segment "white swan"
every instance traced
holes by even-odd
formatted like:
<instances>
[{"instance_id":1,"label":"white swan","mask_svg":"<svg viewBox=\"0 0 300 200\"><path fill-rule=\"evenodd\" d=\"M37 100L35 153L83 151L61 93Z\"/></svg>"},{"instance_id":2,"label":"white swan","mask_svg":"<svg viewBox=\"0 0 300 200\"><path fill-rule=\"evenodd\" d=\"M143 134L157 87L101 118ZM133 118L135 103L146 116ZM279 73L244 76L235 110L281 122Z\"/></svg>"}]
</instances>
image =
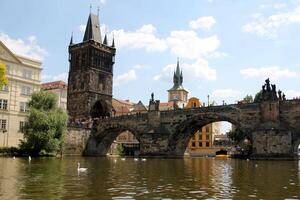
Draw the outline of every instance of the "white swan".
<instances>
[{"instance_id":1,"label":"white swan","mask_svg":"<svg viewBox=\"0 0 300 200\"><path fill-rule=\"evenodd\" d=\"M77 168L78 172L86 172L87 170L87 168L80 168L80 163L78 163L78 167Z\"/></svg>"},{"instance_id":2,"label":"white swan","mask_svg":"<svg viewBox=\"0 0 300 200\"><path fill-rule=\"evenodd\" d=\"M123 161L127 160L125 158L121 158L122 162Z\"/></svg>"},{"instance_id":3,"label":"white swan","mask_svg":"<svg viewBox=\"0 0 300 200\"><path fill-rule=\"evenodd\" d=\"M140 160L145 161L146 161L146 158L143 158Z\"/></svg>"},{"instance_id":4,"label":"white swan","mask_svg":"<svg viewBox=\"0 0 300 200\"><path fill-rule=\"evenodd\" d=\"M28 156L28 161L31 162L31 156Z\"/></svg>"},{"instance_id":5,"label":"white swan","mask_svg":"<svg viewBox=\"0 0 300 200\"><path fill-rule=\"evenodd\" d=\"M138 158L134 158L134 161L138 161L139 159Z\"/></svg>"},{"instance_id":6,"label":"white swan","mask_svg":"<svg viewBox=\"0 0 300 200\"><path fill-rule=\"evenodd\" d=\"M15 156L13 156L13 159L15 159Z\"/></svg>"}]
</instances>

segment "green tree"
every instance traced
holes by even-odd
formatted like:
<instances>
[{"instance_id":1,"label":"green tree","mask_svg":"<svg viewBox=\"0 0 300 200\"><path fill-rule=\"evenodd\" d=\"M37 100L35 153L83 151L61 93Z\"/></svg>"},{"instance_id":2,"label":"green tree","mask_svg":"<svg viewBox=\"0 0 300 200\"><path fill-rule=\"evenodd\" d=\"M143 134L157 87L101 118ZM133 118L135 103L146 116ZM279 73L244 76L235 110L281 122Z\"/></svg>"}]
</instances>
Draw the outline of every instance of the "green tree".
<instances>
[{"instance_id":1,"label":"green tree","mask_svg":"<svg viewBox=\"0 0 300 200\"><path fill-rule=\"evenodd\" d=\"M6 85L8 84L8 80L6 76L6 69L5 64L0 61L0 87L4 86L2 85Z\"/></svg>"},{"instance_id":2,"label":"green tree","mask_svg":"<svg viewBox=\"0 0 300 200\"><path fill-rule=\"evenodd\" d=\"M40 91L32 94L31 100L28 102L29 108L29 114L26 122L24 128L24 140L21 140L20 149L25 153L35 156L37 156L44 152L48 154L51 153L57 153L62 150L64 139L64 135L66 131L68 117L65 111L57 107L57 97L55 94L49 93L45 91Z\"/></svg>"},{"instance_id":3,"label":"green tree","mask_svg":"<svg viewBox=\"0 0 300 200\"><path fill-rule=\"evenodd\" d=\"M262 100L262 91L260 91L255 95L254 102L255 103L260 103Z\"/></svg>"},{"instance_id":4,"label":"green tree","mask_svg":"<svg viewBox=\"0 0 300 200\"><path fill-rule=\"evenodd\" d=\"M122 144L117 144L116 148L117 154L121 156L124 155L124 148Z\"/></svg>"},{"instance_id":5,"label":"green tree","mask_svg":"<svg viewBox=\"0 0 300 200\"><path fill-rule=\"evenodd\" d=\"M253 99L252 95L246 95L243 100L245 103L253 103Z\"/></svg>"},{"instance_id":6,"label":"green tree","mask_svg":"<svg viewBox=\"0 0 300 200\"><path fill-rule=\"evenodd\" d=\"M232 130L228 132L227 133L227 137L231 139L233 141L237 143L239 143L245 139L246 138L246 134L239 129L237 128L236 130Z\"/></svg>"}]
</instances>

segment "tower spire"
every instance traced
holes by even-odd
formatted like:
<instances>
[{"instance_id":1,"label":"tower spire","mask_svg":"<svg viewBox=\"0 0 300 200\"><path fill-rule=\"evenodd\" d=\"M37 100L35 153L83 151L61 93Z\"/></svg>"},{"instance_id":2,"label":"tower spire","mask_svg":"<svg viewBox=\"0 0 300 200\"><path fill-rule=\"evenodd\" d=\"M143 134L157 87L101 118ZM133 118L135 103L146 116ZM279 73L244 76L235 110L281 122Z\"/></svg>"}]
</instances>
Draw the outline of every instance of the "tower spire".
<instances>
[{"instance_id":1,"label":"tower spire","mask_svg":"<svg viewBox=\"0 0 300 200\"><path fill-rule=\"evenodd\" d=\"M111 47L115 47L114 36L113 34L113 38Z\"/></svg>"},{"instance_id":2,"label":"tower spire","mask_svg":"<svg viewBox=\"0 0 300 200\"><path fill-rule=\"evenodd\" d=\"M73 31L71 35L70 44L68 45L73 45Z\"/></svg>"},{"instance_id":3,"label":"tower spire","mask_svg":"<svg viewBox=\"0 0 300 200\"><path fill-rule=\"evenodd\" d=\"M85 32L83 40L84 41L94 40L96 42L100 43L102 42L101 37L100 29L100 25L98 16L91 13L90 12L89 17L87 23Z\"/></svg>"},{"instance_id":4,"label":"tower spire","mask_svg":"<svg viewBox=\"0 0 300 200\"><path fill-rule=\"evenodd\" d=\"M107 34L105 32L105 36L104 39L103 44L107 45Z\"/></svg>"}]
</instances>

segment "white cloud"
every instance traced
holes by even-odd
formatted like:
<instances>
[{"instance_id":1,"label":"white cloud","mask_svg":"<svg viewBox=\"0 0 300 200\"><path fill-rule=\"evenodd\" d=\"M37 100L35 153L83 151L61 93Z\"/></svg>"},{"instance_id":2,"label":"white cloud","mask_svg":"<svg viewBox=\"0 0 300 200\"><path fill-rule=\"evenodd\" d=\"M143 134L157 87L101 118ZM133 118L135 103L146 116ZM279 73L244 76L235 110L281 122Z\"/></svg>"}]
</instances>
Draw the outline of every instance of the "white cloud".
<instances>
[{"instance_id":1,"label":"white cloud","mask_svg":"<svg viewBox=\"0 0 300 200\"><path fill-rule=\"evenodd\" d=\"M280 27L285 26L296 23L300 23L300 6L298 6L292 10L285 12L280 13L269 16L267 18L263 17L259 17L253 20L253 21L246 24L242 27L243 31L246 32L253 33L259 36L263 36L271 38L273 38L277 36L277 32Z\"/></svg>"},{"instance_id":2,"label":"white cloud","mask_svg":"<svg viewBox=\"0 0 300 200\"><path fill-rule=\"evenodd\" d=\"M116 46L119 48L123 48L125 47L131 49L144 49L148 52L161 52L167 49L167 47L166 42L162 39L160 39L155 36L156 28L151 24L146 24L148 25L144 25L139 29L133 32L129 32L122 30L124 29L115 30L111 32L110 36L111 38L113 34L114 35Z\"/></svg>"},{"instance_id":3,"label":"white cloud","mask_svg":"<svg viewBox=\"0 0 300 200\"><path fill-rule=\"evenodd\" d=\"M297 72L289 70L290 69L279 69L279 67L277 66L271 66L271 67L253 68L248 68L240 70L241 75L245 78L260 78L264 79L269 77L270 78L274 80L281 78L290 78L295 77L297 76Z\"/></svg>"},{"instance_id":4,"label":"white cloud","mask_svg":"<svg viewBox=\"0 0 300 200\"><path fill-rule=\"evenodd\" d=\"M63 72L61 73L56 75L42 74L42 82L48 82L57 81L61 80L67 83L68 79L68 74L67 72Z\"/></svg>"},{"instance_id":5,"label":"white cloud","mask_svg":"<svg viewBox=\"0 0 300 200\"><path fill-rule=\"evenodd\" d=\"M286 90L288 91L284 92L286 96L287 99L300 98L300 91L290 90Z\"/></svg>"},{"instance_id":6,"label":"white cloud","mask_svg":"<svg viewBox=\"0 0 300 200\"><path fill-rule=\"evenodd\" d=\"M106 2L106 0L100 0L101 5L102 4L105 4Z\"/></svg>"},{"instance_id":7,"label":"white cloud","mask_svg":"<svg viewBox=\"0 0 300 200\"><path fill-rule=\"evenodd\" d=\"M136 80L137 78L136 73L134 69L130 69L129 71L123 74L119 75L118 74L114 80L114 86L116 86L124 84L130 81Z\"/></svg>"},{"instance_id":8,"label":"white cloud","mask_svg":"<svg viewBox=\"0 0 300 200\"><path fill-rule=\"evenodd\" d=\"M237 97L241 95L241 92L233 89L231 88L227 88L229 89L218 89L214 91L213 90L212 97L227 98Z\"/></svg>"},{"instance_id":9,"label":"white cloud","mask_svg":"<svg viewBox=\"0 0 300 200\"><path fill-rule=\"evenodd\" d=\"M263 9L267 8L280 9L286 7L286 4L282 3L276 3L272 4L263 4L259 5L259 8Z\"/></svg>"},{"instance_id":10,"label":"white cloud","mask_svg":"<svg viewBox=\"0 0 300 200\"><path fill-rule=\"evenodd\" d=\"M209 66L207 60L199 58L196 62L192 64L188 64L186 63L180 64L180 66L183 72L184 81L187 80L195 79L200 80L207 80L211 81L216 80L216 70L210 67ZM163 68L161 73L160 74L153 77L154 80L161 80L170 81L170 80L173 76L174 71L176 67L176 64L169 64Z\"/></svg>"},{"instance_id":11,"label":"white cloud","mask_svg":"<svg viewBox=\"0 0 300 200\"><path fill-rule=\"evenodd\" d=\"M48 52L44 49L40 47L37 43L37 41L36 36L29 36L25 41L21 39L14 39L7 35L8 34L0 33L0 40L13 52L19 55L36 59L41 60L43 60L44 57L48 55Z\"/></svg>"},{"instance_id":12,"label":"white cloud","mask_svg":"<svg viewBox=\"0 0 300 200\"><path fill-rule=\"evenodd\" d=\"M193 31L172 31L170 35L166 40L168 45L171 50L172 53L178 56L183 58L194 59L198 59L198 58L213 52L219 47L220 43L220 42L217 36L215 35L209 37L203 38L198 37L197 33Z\"/></svg>"},{"instance_id":13,"label":"white cloud","mask_svg":"<svg viewBox=\"0 0 300 200\"><path fill-rule=\"evenodd\" d=\"M209 29L216 23L216 19L215 21L214 17L210 16L205 16L203 17L199 17L198 19L190 21L189 24L189 26L193 29Z\"/></svg>"},{"instance_id":14,"label":"white cloud","mask_svg":"<svg viewBox=\"0 0 300 200\"><path fill-rule=\"evenodd\" d=\"M86 28L86 25L85 24L81 24L80 26L79 24L79 29L81 33L84 33Z\"/></svg>"}]
</instances>

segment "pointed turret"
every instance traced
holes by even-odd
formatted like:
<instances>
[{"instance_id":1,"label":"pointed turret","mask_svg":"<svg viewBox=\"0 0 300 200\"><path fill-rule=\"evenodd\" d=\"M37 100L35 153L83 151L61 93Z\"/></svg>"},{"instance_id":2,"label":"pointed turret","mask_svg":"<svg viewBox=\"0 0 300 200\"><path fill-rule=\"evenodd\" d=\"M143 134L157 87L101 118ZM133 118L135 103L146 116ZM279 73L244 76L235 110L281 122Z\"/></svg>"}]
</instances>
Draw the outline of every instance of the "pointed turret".
<instances>
[{"instance_id":1,"label":"pointed turret","mask_svg":"<svg viewBox=\"0 0 300 200\"><path fill-rule=\"evenodd\" d=\"M70 41L70 45L69 43L70 46L73 45L73 31L72 33Z\"/></svg>"},{"instance_id":2,"label":"pointed turret","mask_svg":"<svg viewBox=\"0 0 300 200\"><path fill-rule=\"evenodd\" d=\"M104 39L103 44L107 45L107 36L106 33Z\"/></svg>"},{"instance_id":3,"label":"pointed turret","mask_svg":"<svg viewBox=\"0 0 300 200\"><path fill-rule=\"evenodd\" d=\"M183 81L183 74L181 69L180 78L180 85L182 85Z\"/></svg>"},{"instance_id":4,"label":"pointed turret","mask_svg":"<svg viewBox=\"0 0 300 200\"><path fill-rule=\"evenodd\" d=\"M115 48L113 47L115 47L114 36L113 38L111 47Z\"/></svg>"},{"instance_id":5,"label":"pointed turret","mask_svg":"<svg viewBox=\"0 0 300 200\"><path fill-rule=\"evenodd\" d=\"M85 32L84 36L83 41L94 40L96 42L102 43L101 42L100 24L99 21L98 16L91 13L90 14L87 23Z\"/></svg>"}]
</instances>

